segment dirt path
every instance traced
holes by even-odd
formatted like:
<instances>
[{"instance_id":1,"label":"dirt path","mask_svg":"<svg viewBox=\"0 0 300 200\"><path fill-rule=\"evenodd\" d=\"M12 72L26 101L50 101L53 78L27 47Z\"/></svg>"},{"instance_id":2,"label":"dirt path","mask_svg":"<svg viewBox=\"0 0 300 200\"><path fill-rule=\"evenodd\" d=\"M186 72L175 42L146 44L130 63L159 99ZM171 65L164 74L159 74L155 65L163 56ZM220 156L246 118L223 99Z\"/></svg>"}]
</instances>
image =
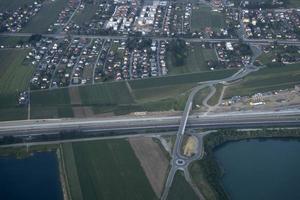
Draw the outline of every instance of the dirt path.
<instances>
[{"instance_id":1,"label":"dirt path","mask_svg":"<svg viewBox=\"0 0 300 200\"><path fill-rule=\"evenodd\" d=\"M141 164L142 167L157 197L160 197L164 187L164 183L167 175L168 170L169 162L161 148L157 143L152 140L152 138L144 138L139 137L141 138L131 138L130 137L129 142Z\"/></svg>"},{"instance_id":2,"label":"dirt path","mask_svg":"<svg viewBox=\"0 0 300 200\"><path fill-rule=\"evenodd\" d=\"M132 96L132 100L133 98L135 101L136 97L128 81L126 79L125 83L126 81L126 85L130 94Z\"/></svg>"}]
</instances>

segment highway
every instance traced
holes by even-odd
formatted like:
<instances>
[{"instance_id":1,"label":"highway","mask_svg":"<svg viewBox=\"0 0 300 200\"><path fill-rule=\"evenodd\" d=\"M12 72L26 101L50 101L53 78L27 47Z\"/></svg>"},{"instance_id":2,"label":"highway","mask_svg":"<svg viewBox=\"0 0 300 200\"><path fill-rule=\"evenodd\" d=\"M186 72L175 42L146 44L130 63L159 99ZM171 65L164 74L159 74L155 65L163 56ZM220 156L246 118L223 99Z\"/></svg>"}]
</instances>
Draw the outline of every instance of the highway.
<instances>
[{"instance_id":1,"label":"highway","mask_svg":"<svg viewBox=\"0 0 300 200\"><path fill-rule=\"evenodd\" d=\"M0 136L18 136L36 134L50 134L64 130L69 131L79 131L83 132L96 131L102 132L121 131L134 131L158 129L164 130L167 129L174 129L178 128L180 124L181 116L177 116L141 117L124 117L102 118L66 119L56 119L34 120L14 121L0 122ZM300 109L294 109L292 110L285 110L274 112L238 112L224 113L209 115L190 115L186 124L186 128L205 128L209 129L226 128L248 128L255 127L292 126L290 125L296 126L300 125Z\"/></svg>"}]
</instances>

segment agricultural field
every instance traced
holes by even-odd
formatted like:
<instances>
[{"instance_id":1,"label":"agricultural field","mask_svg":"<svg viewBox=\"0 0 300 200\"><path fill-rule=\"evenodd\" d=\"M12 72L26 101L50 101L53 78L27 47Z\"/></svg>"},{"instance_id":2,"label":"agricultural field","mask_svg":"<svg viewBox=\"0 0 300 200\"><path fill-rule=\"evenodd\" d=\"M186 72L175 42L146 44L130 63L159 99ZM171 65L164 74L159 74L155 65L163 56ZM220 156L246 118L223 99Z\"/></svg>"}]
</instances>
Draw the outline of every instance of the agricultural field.
<instances>
[{"instance_id":1,"label":"agricultural field","mask_svg":"<svg viewBox=\"0 0 300 200\"><path fill-rule=\"evenodd\" d=\"M68 89L64 88L62 89L57 90L37 91L32 91L31 94L31 118L34 119L42 118L43 119L48 118L69 117L73 117L73 113L72 108L70 102L70 97L68 93Z\"/></svg>"},{"instance_id":2,"label":"agricultural field","mask_svg":"<svg viewBox=\"0 0 300 200\"><path fill-rule=\"evenodd\" d=\"M210 71L209 67L207 62L212 60L213 61L217 61L217 59L216 54L214 49L208 49L202 48L199 44L193 43L188 47L188 52L187 56L186 61L183 66L177 66L173 63L170 55L168 55L167 60L167 66L169 67L168 71L170 75L174 75L188 73L202 72L206 71Z\"/></svg>"},{"instance_id":3,"label":"agricultural field","mask_svg":"<svg viewBox=\"0 0 300 200\"><path fill-rule=\"evenodd\" d=\"M85 106L91 106L95 114L108 113L112 113L116 115L127 114L131 112L144 111L158 111L181 110L183 109L189 93L190 89L199 82L227 77L236 72L236 70L219 70L221 71L187 74L181 75L130 81L109 82L92 85L79 86L78 89L80 97L80 101L71 101L69 89L64 88L47 91L32 91L32 105L46 108L53 109L51 116L57 116L58 108L65 109L70 109L70 106L76 107ZM74 116L71 114L70 115L66 115L63 117L69 117Z\"/></svg>"},{"instance_id":4,"label":"agricultural field","mask_svg":"<svg viewBox=\"0 0 300 200\"><path fill-rule=\"evenodd\" d=\"M27 50L14 49L4 50L0 50L0 61L1 59L0 68L0 103L1 101L0 110L0 120L23 119L27 117L27 112L26 108L20 107L18 105L17 97L19 92L26 90L33 72L33 67L28 65L24 63L24 59L28 52Z\"/></svg>"},{"instance_id":5,"label":"agricultural field","mask_svg":"<svg viewBox=\"0 0 300 200\"><path fill-rule=\"evenodd\" d=\"M60 12L63 8L67 6L68 0L58 0L54 1L46 1L43 5L41 9L35 17L31 19L31 20L22 30L22 32L43 33L47 32L48 28L56 21Z\"/></svg>"},{"instance_id":6,"label":"agricultural field","mask_svg":"<svg viewBox=\"0 0 300 200\"><path fill-rule=\"evenodd\" d=\"M142 80L132 81L129 82L133 90L140 89L156 87L169 86L176 85L193 83L196 84L200 82L211 80L216 80L231 76L233 74L238 70L232 69L228 70L221 70L204 72L192 73L180 75L172 75L164 77L152 78Z\"/></svg>"},{"instance_id":7,"label":"agricultural field","mask_svg":"<svg viewBox=\"0 0 300 200\"><path fill-rule=\"evenodd\" d=\"M0 12L2 12L8 10L14 10L20 7L21 6L30 4L34 2L36 0L1 0L0 5Z\"/></svg>"},{"instance_id":8,"label":"agricultural field","mask_svg":"<svg viewBox=\"0 0 300 200\"><path fill-rule=\"evenodd\" d=\"M234 85L227 88L225 92L225 98L229 98L233 96L238 96L236 95L243 96L252 95L259 92L264 92L289 88L291 88L300 83L300 73L299 64L293 64L289 65L274 67L267 67L260 70L249 75L242 81Z\"/></svg>"},{"instance_id":9,"label":"agricultural field","mask_svg":"<svg viewBox=\"0 0 300 200\"><path fill-rule=\"evenodd\" d=\"M160 197L163 191L166 179L168 174L169 168L169 161L167 157L167 152L161 147L159 143L161 141L156 141L152 138L146 137L141 137L137 138L128 138L129 142L136 156L140 162L143 169L155 193L157 197Z\"/></svg>"},{"instance_id":10,"label":"agricultural field","mask_svg":"<svg viewBox=\"0 0 300 200\"><path fill-rule=\"evenodd\" d=\"M78 175L76 163L73 148L73 144L71 143L66 143L61 146L62 157L65 169L65 178L67 179L69 191L69 196L70 194L71 199L76 200L82 200L82 193Z\"/></svg>"},{"instance_id":11,"label":"agricultural field","mask_svg":"<svg viewBox=\"0 0 300 200\"><path fill-rule=\"evenodd\" d=\"M27 119L27 108L25 107L16 107L3 108L1 105L0 110L0 121L18 120L22 120ZM0 96L0 101L2 100Z\"/></svg>"},{"instance_id":12,"label":"agricultural field","mask_svg":"<svg viewBox=\"0 0 300 200\"><path fill-rule=\"evenodd\" d=\"M210 7L203 5L199 5L201 6L196 6L192 11L191 27L192 31L203 31L208 27L212 28L213 30L217 30L223 27L225 27L225 18L223 14L218 12L213 12Z\"/></svg>"},{"instance_id":13,"label":"agricultural field","mask_svg":"<svg viewBox=\"0 0 300 200\"><path fill-rule=\"evenodd\" d=\"M134 100L130 91L130 87L129 89L128 86L125 82L107 82L109 83L104 83L79 87L79 91L81 98L82 103L86 105L98 104L107 105L126 104L130 104L134 103Z\"/></svg>"},{"instance_id":14,"label":"agricultural field","mask_svg":"<svg viewBox=\"0 0 300 200\"><path fill-rule=\"evenodd\" d=\"M110 140L108 141L103 141L83 142L70 144L63 144L65 167L68 179L68 183L72 197L79 197L75 199L92 199L111 200L109 199L135 200L146 199L153 200L157 199L143 170L128 141L124 140Z\"/></svg>"},{"instance_id":15,"label":"agricultural field","mask_svg":"<svg viewBox=\"0 0 300 200\"><path fill-rule=\"evenodd\" d=\"M59 106L40 106L32 105L31 107L30 118L33 119L40 119L59 118L69 118L74 116L73 111L71 105Z\"/></svg>"},{"instance_id":16,"label":"agricultural field","mask_svg":"<svg viewBox=\"0 0 300 200\"><path fill-rule=\"evenodd\" d=\"M182 172L177 172L175 175L172 186L171 187L168 195L167 200L195 200L199 199L192 188L186 181L184 176Z\"/></svg>"}]
</instances>

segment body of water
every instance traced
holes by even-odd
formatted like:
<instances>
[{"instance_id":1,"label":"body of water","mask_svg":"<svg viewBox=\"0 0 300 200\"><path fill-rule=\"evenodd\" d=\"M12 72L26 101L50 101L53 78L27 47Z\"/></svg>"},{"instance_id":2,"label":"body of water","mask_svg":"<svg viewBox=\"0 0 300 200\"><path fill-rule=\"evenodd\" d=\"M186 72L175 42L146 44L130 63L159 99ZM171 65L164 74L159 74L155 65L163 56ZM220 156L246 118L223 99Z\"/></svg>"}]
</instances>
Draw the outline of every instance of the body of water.
<instances>
[{"instance_id":1,"label":"body of water","mask_svg":"<svg viewBox=\"0 0 300 200\"><path fill-rule=\"evenodd\" d=\"M57 158L55 152L45 152L41 153L37 153L32 156L22 159L17 159L14 157L0 157L0 200L62 200L63 199L60 181L59 176L59 171Z\"/></svg>"},{"instance_id":2,"label":"body of water","mask_svg":"<svg viewBox=\"0 0 300 200\"><path fill-rule=\"evenodd\" d=\"M296 140L279 140L275 139L261 140L255 140L231 142L221 146L215 150L215 156L218 162L225 173L222 179L223 184L226 191L230 196L232 200L300 200L300 141Z\"/></svg>"}]
</instances>

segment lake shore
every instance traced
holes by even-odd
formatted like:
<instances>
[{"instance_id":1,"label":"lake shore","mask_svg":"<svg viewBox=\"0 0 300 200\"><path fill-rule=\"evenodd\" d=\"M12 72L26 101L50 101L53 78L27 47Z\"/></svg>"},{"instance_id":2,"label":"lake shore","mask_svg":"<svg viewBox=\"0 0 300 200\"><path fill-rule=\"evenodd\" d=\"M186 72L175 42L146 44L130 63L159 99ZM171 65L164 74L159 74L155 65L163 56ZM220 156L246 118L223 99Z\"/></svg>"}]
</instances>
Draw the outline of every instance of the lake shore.
<instances>
[{"instance_id":1,"label":"lake shore","mask_svg":"<svg viewBox=\"0 0 300 200\"><path fill-rule=\"evenodd\" d=\"M204 144L205 154L203 159L196 161L189 166L189 169L194 183L201 191L207 200L225 200L229 199L229 194L225 190L221 180L223 173L221 166L217 162L214 156L214 150L229 142L240 141L240 140L259 139L263 140L272 139L282 139L291 140L300 139L300 129L275 129L253 130L247 130L239 131L226 129L228 130L221 130L215 133L212 133L204 137Z\"/></svg>"}]
</instances>

